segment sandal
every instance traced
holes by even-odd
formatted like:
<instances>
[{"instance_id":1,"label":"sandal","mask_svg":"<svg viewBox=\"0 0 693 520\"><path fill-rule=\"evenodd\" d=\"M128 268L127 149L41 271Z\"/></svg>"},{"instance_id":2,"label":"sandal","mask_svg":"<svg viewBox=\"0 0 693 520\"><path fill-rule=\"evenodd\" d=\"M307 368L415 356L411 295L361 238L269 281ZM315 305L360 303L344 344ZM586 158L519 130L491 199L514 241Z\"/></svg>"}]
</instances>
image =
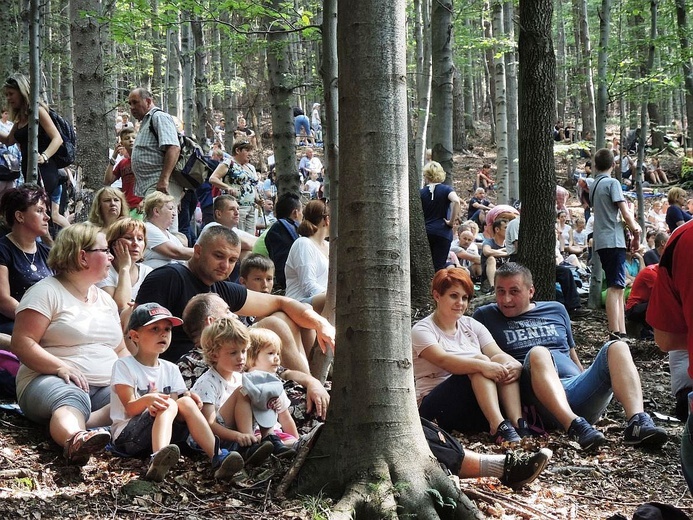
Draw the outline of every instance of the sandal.
<instances>
[{"instance_id":1,"label":"sandal","mask_svg":"<svg viewBox=\"0 0 693 520\"><path fill-rule=\"evenodd\" d=\"M67 463L72 465L83 466L87 464L92 454L102 451L111 440L110 433L104 430L93 430L89 431L80 431L74 434L67 442L64 448L64 455L67 460Z\"/></svg>"}]
</instances>

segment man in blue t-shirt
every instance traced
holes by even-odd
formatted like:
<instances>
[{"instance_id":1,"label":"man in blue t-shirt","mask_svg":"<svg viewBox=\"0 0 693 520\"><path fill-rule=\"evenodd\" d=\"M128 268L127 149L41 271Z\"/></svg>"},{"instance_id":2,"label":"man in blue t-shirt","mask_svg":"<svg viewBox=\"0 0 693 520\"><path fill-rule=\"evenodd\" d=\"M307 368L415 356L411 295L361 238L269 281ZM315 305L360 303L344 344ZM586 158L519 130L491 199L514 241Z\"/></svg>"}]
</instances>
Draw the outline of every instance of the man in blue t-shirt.
<instances>
[{"instance_id":1,"label":"man in blue t-shirt","mask_svg":"<svg viewBox=\"0 0 693 520\"><path fill-rule=\"evenodd\" d=\"M546 424L561 426L585 449L597 447L605 442L604 435L592 426L604 412L613 394L622 405L629 420L624 433L624 443L637 446L659 447L667 441L667 433L661 428L656 427L650 417L644 410L640 379L627 344L621 341L610 341L601 348L592 365L584 369L577 355L568 314L562 305L556 302L533 302L534 289L531 272L520 264L509 262L497 268L495 284L496 303L483 306L476 310L473 317L486 326L500 347L523 364L521 384L524 401L536 405Z\"/></svg>"}]
</instances>

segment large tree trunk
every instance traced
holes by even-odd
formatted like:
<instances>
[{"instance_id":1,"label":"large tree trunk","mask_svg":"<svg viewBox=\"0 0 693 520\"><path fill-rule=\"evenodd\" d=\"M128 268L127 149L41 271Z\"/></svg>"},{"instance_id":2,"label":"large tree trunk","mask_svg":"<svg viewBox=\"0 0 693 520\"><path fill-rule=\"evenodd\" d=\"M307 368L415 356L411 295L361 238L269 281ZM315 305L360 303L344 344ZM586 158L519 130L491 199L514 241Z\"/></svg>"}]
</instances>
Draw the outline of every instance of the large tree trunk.
<instances>
[{"instance_id":1,"label":"large tree trunk","mask_svg":"<svg viewBox=\"0 0 693 520\"><path fill-rule=\"evenodd\" d=\"M432 77L431 132L432 158L441 164L446 173L445 183L452 185L453 150L452 143L453 85L452 36L452 0L438 0L432 4L431 32L432 36Z\"/></svg>"},{"instance_id":2,"label":"large tree trunk","mask_svg":"<svg viewBox=\"0 0 693 520\"><path fill-rule=\"evenodd\" d=\"M93 2L89 0L71 0L70 4L72 64L75 91L79 93L80 103L75 105L76 128L89 130L79 132L79 138L77 142L77 165L82 171L82 179L86 187L96 189L101 188L108 157L108 146L112 141L110 137L104 92L105 86L102 50L103 46L100 37L98 19L92 16L80 14L93 8Z\"/></svg>"},{"instance_id":3,"label":"large tree trunk","mask_svg":"<svg viewBox=\"0 0 693 520\"><path fill-rule=\"evenodd\" d=\"M684 77L686 118L688 122L687 129L687 139L688 143L693 142L693 67L689 53L689 49L686 0L676 0L676 6L678 34L682 57L682 66Z\"/></svg>"},{"instance_id":4,"label":"large tree trunk","mask_svg":"<svg viewBox=\"0 0 693 520\"><path fill-rule=\"evenodd\" d=\"M553 151L553 138L551 132L555 103L555 59L551 34L552 3L544 0L520 0L519 35L519 112L520 130L519 135L520 191L522 203L522 222L519 233L519 261L528 267L533 274L537 300L551 300L555 298L555 262L553 245L555 241L555 196L556 178Z\"/></svg>"},{"instance_id":5,"label":"large tree trunk","mask_svg":"<svg viewBox=\"0 0 693 520\"><path fill-rule=\"evenodd\" d=\"M497 202L504 204L508 202L508 150L507 146L508 136L505 65L504 53L499 46L494 50L494 75L495 109L496 143L497 156L496 160L497 172L497 184L496 188ZM500 0L495 0L492 6L493 35L497 42L504 36L503 7Z\"/></svg>"},{"instance_id":6,"label":"large tree trunk","mask_svg":"<svg viewBox=\"0 0 693 520\"><path fill-rule=\"evenodd\" d=\"M447 518L466 518L475 516L475 509L433 461L422 434L414 396L410 339L409 251L401 245L408 243L407 137L405 37L405 0L363 0L357 3L339 2L338 15L340 112L349 116L340 118L340 170L348 175L351 189L340 192L340 250L337 278L337 343L331 407L322 433L301 472L299 492L323 493L342 497L333 510L331 519L440 518L432 490L437 490L452 507L446 507Z\"/></svg>"},{"instance_id":7,"label":"large tree trunk","mask_svg":"<svg viewBox=\"0 0 693 520\"><path fill-rule=\"evenodd\" d=\"M267 63L269 83L269 96L271 108L273 135L273 143L277 175L277 196L287 192L300 193L300 177L298 171L295 149L295 138L291 97L293 88L289 61L286 56L288 52L289 34L281 29L275 22L273 29L268 35ZM273 0L273 7L280 13L283 4L281 0Z\"/></svg>"},{"instance_id":8,"label":"large tree trunk","mask_svg":"<svg viewBox=\"0 0 693 520\"><path fill-rule=\"evenodd\" d=\"M606 142L606 130L607 108L608 97L607 96L607 55L609 40L610 29L611 0L602 0L601 8L598 13L600 20L600 39L598 55L597 76L596 119L596 129L595 148L599 149L605 146Z\"/></svg>"}]
</instances>

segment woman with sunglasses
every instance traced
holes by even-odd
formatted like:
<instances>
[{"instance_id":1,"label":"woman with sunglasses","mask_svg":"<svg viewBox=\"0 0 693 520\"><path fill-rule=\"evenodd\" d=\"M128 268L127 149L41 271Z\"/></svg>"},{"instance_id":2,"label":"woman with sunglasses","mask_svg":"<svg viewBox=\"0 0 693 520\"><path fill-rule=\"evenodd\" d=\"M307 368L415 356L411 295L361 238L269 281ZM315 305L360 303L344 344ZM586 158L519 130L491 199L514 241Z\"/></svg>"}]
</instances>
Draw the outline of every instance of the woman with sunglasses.
<instances>
[{"instance_id":1,"label":"woman with sunglasses","mask_svg":"<svg viewBox=\"0 0 693 520\"><path fill-rule=\"evenodd\" d=\"M14 74L5 81L4 89L10 116L14 123L8 135L0 131L0 141L9 146L18 143L22 156L22 173L26 180L28 159L30 153L29 144L29 127L30 87L27 78L21 74ZM58 166L54 163L53 156L63 143L62 137L51 118L46 104L39 102L38 115L39 122L38 135L38 167L41 182L52 203L51 212L57 216L62 192L62 186L59 181ZM58 223L64 227L66 222L62 221Z\"/></svg>"},{"instance_id":2,"label":"woman with sunglasses","mask_svg":"<svg viewBox=\"0 0 693 520\"><path fill-rule=\"evenodd\" d=\"M123 338L117 305L109 295L95 286L107 276L112 260L105 234L92 224L80 223L61 230L48 257L48 266L57 274L43 279L28 290L17 308L11 347L21 363L16 379L18 403L26 417L35 422L48 425L52 439L63 448L68 464L85 465L92 454L103 449L111 439L107 431L88 429L109 424L110 383L112 367L117 358L128 354Z\"/></svg>"},{"instance_id":3,"label":"woman with sunglasses","mask_svg":"<svg viewBox=\"0 0 693 520\"><path fill-rule=\"evenodd\" d=\"M47 263L49 247L37 239L48 235L47 197L45 191L35 184L25 184L5 192L0 202L0 210L11 232L0 239L0 333L12 334L17 305L27 290L36 283L44 278L53 274Z\"/></svg>"},{"instance_id":4,"label":"woman with sunglasses","mask_svg":"<svg viewBox=\"0 0 693 520\"><path fill-rule=\"evenodd\" d=\"M255 205L259 198L257 190L258 176L254 167L250 162L253 147L249 140L237 140L232 147L232 156L223 160L213 172L209 179L211 185L235 197L240 207L240 216L238 228L255 236Z\"/></svg>"}]
</instances>

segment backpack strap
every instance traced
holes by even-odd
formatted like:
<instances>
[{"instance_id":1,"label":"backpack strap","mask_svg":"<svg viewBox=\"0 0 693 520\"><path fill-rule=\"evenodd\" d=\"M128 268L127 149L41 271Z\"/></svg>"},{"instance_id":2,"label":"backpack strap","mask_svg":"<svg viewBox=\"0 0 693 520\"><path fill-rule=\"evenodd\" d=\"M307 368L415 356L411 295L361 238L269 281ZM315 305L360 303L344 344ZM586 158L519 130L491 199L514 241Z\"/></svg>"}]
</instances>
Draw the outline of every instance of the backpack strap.
<instances>
[{"instance_id":1,"label":"backpack strap","mask_svg":"<svg viewBox=\"0 0 693 520\"><path fill-rule=\"evenodd\" d=\"M150 112L150 123L149 128L152 133L155 137L158 145L159 141L158 131L154 123L154 119L153 114L157 112L162 111L159 107L154 107Z\"/></svg>"},{"instance_id":2,"label":"backpack strap","mask_svg":"<svg viewBox=\"0 0 693 520\"><path fill-rule=\"evenodd\" d=\"M594 185L590 188L589 195L589 199L590 207L593 207L593 200L594 194L598 185L605 177L602 177L594 183Z\"/></svg>"}]
</instances>

